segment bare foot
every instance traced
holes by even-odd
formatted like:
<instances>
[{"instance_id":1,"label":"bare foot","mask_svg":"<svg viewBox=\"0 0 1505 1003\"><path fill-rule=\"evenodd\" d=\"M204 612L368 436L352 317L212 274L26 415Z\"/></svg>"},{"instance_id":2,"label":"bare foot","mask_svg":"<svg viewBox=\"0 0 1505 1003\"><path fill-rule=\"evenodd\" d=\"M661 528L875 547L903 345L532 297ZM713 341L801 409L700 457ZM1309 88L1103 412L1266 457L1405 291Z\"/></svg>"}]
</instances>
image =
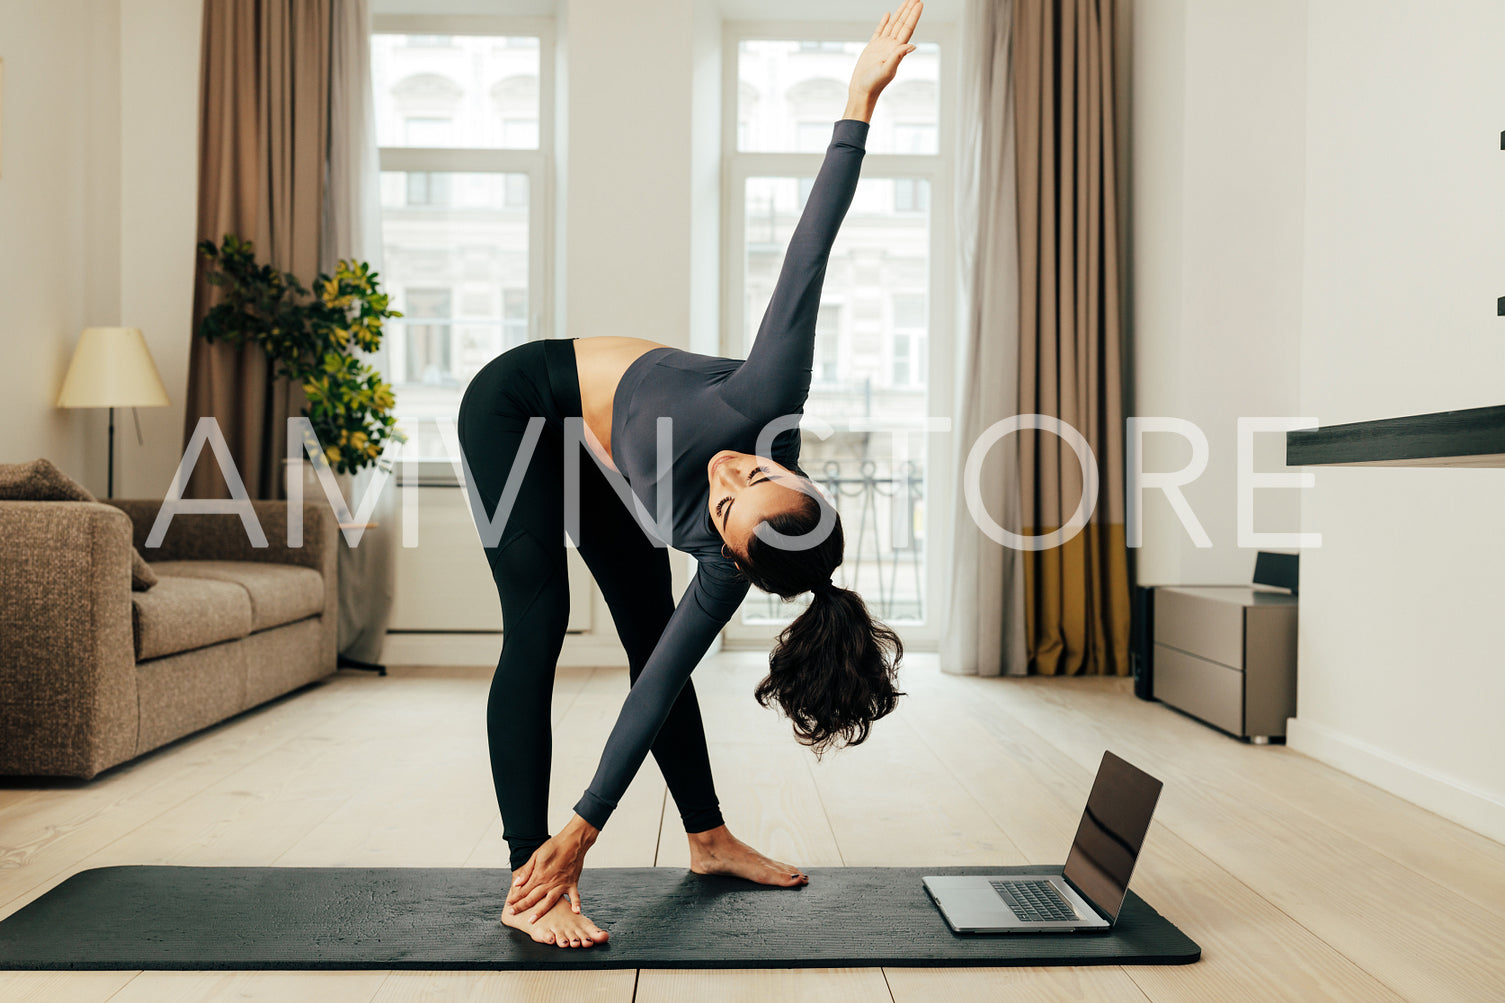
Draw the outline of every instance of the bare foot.
<instances>
[{"instance_id":1,"label":"bare foot","mask_svg":"<svg viewBox=\"0 0 1505 1003\"><path fill-rule=\"evenodd\" d=\"M535 923L528 921L529 912L525 911L514 915L507 912L505 905L501 918L504 924L527 934L536 942L555 945L563 948L578 947L591 947L608 940L609 934L598 927L585 916L574 912L567 896L562 896L552 908Z\"/></svg>"},{"instance_id":2,"label":"bare foot","mask_svg":"<svg viewBox=\"0 0 1505 1003\"><path fill-rule=\"evenodd\" d=\"M787 887L796 887L808 884L808 877L799 868L770 858L739 840L724 825L707 832L690 834L691 870L696 873L737 876L757 883Z\"/></svg>"}]
</instances>

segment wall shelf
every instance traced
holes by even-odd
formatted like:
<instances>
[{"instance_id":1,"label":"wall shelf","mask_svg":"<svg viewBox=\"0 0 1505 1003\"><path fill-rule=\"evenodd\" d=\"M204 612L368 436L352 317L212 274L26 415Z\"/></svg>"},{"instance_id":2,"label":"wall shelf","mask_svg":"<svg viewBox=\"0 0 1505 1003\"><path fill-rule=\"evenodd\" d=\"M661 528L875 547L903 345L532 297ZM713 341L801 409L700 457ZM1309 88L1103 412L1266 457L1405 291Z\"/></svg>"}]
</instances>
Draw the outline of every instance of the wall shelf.
<instances>
[{"instance_id":1,"label":"wall shelf","mask_svg":"<svg viewBox=\"0 0 1505 1003\"><path fill-rule=\"evenodd\" d=\"M1331 425L1313 429L1293 430L1286 433L1286 465L1505 467L1505 405L1490 406Z\"/></svg>"}]
</instances>

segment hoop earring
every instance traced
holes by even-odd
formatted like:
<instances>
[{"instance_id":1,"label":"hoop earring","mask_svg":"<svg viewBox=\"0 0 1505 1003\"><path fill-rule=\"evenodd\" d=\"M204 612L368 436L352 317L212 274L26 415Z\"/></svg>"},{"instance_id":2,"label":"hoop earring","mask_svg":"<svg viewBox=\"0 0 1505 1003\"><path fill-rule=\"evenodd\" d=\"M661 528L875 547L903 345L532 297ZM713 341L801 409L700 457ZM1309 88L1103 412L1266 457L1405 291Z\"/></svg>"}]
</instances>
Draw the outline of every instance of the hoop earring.
<instances>
[{"instance_id":1,"label":"hoop earring","mask_svg":"<svg viewBox=\"0 0 1505 1003\"><path fill-rule=\"evenodd\" d=\"M727 546L725 542L721 546L721 556L725 559L730 560L734 560L734 555L727 553Z\"/></svg>"}]
</instances>

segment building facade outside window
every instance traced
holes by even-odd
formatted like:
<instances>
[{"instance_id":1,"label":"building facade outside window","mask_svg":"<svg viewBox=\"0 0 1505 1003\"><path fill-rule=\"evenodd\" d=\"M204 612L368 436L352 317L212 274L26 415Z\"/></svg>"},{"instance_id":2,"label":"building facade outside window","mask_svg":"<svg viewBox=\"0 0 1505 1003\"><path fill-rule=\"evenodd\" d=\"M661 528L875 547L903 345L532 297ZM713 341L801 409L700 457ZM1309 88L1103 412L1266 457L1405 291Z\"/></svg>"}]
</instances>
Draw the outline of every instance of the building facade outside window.
<instances>
[{"instance_id":1,"label":"building facade outside window","mask_svg":"<svg viewBox=\"0 0 1505 1003\"><path fill-rule=\"evenodd\" d=\"M947 364L949 348L930 339L932 304L943 301L951 279L952 222L932 204L933 190L948 192L953 159L940 151L950 109L942 105L941 77L952 72L939 42L929 41L905 59L900 76L881 96L868 135L862 177L827 266L818 318L812 387L804 412L834 426L835 433L824 440L807 430L802 438L801 466L839 505L847 547L837 581L862 593L874 613L905 629L906 638L923 638L935 628L930 597L941 577L927 531L925 512L950 505L949 485L937 476L928 436L914 431L897 450L893 431L874 431L877 422L929 416L934 389L928 375ZM774 289L787 247L843 109L852 66L871 33L871 26L822 27L816 37L802 37L798 24L785 36L767 24L727 24L724 54L727 74L724 155L727 163L726 284L738 308L725 319L725 354L745 357ZM803 609L804 599L788 605L754 590L727 630L728 642L762 643Z\"/></svg>"},{"instance_id":2,"label":"building facade outside window","mask_svg":"<svg viewBox=\"0 0 1505 1003\"><path fill-rule=\"evenodd\" d=\"M533 338L547 336L545 274L550 241L546 180L551 161L552 23L530 18L467 18L455 24L442 15L376 17L371 52L381 174L383 254L382 284L404 316L389 323L385 351L386 374L394 388L401 428L410 438L407 448L437 480L453 479L436 418L453 418L469 379L496 354Z\"/></svg>"}]
</instances>

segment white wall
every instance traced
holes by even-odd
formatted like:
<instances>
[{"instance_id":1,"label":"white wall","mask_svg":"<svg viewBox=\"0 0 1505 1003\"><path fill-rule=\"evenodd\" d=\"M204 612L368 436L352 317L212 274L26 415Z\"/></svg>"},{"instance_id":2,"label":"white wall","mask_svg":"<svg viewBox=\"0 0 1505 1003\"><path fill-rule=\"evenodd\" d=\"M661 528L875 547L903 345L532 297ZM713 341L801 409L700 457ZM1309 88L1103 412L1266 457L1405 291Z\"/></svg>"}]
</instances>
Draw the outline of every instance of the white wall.
<instances>
[{"instance_id":1,"label":"white wall","mask_svg":"<svg viewBox=\"0 0 1505 1003\"><path fill-rule=\"evenodd\" d=\"M1495 316L1494 298L1505 292L1505 153L1498 148L1505 84L1495 49L1505 33L1505 6L1483 0L1448 4L1446 18L1424 0L1321 0L1239 5L1228 0L1135 0L1134 157L1136 401L1131 413L1188 417L1206 428L1213 450L1208 472L1185 492L1218 546L1197 551L1161 498L1149 497L1139 581L1245 581L1252 555L1236 548L1232 424L1237 415L1308 415L1323 424L1500 403L1505 383L1505 322ZM1313 467L1316 485L1307 491L1259 491L1257 529L1321 533L1321 546L1302 551L1298 715L1290 724L1288 744L1501 840L1505 838L1505 752L1498 737L1505 679L1497 652L1505 646L1505 532L1498 527L1505 470ZM1146 469L1172 469L1190 453L1162 442L1148 451ZM1280 469L1280 435L1270 435L1259 469Z\"/></svg>"},{"instance_id":2,"label":"white wall","mask_svg":"<svg viewBox=\"0 0 1505 1003\"><path fill-rule=\"evenodd\" d=\"M144 443L138 447L133 430L121 439L117 470L117 494L128 497L160 497L166 492L180 457L190 344L197 221L198 130L202 3L198 0L120 0L120 91L121 123L120 172L121 319L127 325L142 328L167 389L172 406L139 411Z\"/></svg>"},{"instance_id":3,"label":"white wall","mask_svg":"<svg viewBox=\"0 0 1505 1003\"><path fill-rule=\"evenodd\" d=\"M691 204L690 115L692 82L692 0L658 0L651 4L623 4L614 0L560 0L567 11L571 78L561 121L569 151L567 201L563 204L558 233L565 252L563 275L570 291L564 337L615 335L641 337L688 348ZM651 233L656 239L645 247L643 237Z\"/></svg>"},{"instance_id":4,"label":"white wall","mask_svg":"<svg viewBox=\"0 0 1505 1003\"><path fill-rule=\"evenodd\" d=\"M194 0L26 0L0 5L0 55L7 69L0 171L0 342L6 354L0 372L0 463L45 456L100 496L106 492L106 414L99 410L61 411L52 407L79 333L84 326L125 324L143 329L173 406L139 411L145 446L138 448L129 410L117 411L116 496L161 495L175 468L182 427L193 272L200 2Z\"/></svg>"},{"instance_id":5,"label":"white wall","mask_svg":"<svg viewBox=\"0 0 1505 1003\"><path fill-rule=\"evenodd\" d=\"M1306 298L1302 340L1301 407L1327 423L1499 404L1505 396L1505 320L1495 316L1495 297L1505 293L1505 155L1500 149L1505 90L1498 49L1505 32L1505 5L1489 0L1448 3L1446 16L1426 0L1326 0L1311 5L1307 94ZM1302 528L1323 533L1322 548L1303 554L1298 713L1289 744L1505 841L1505 753L1499 716L1505 705L1505 572L1505 531L1500 526L1505 470L1317 468L1317 488L1304 493Z\"/></svg>"},{"instance_id":6,"label":"white wall","mask_svg":"<svg viewBox=\"0 0 1505 1003\"><path fill-rule=\"evenodd\" d=\"M84 326L117 324L119 315L119 190L118 16L114 5L81 0L30 0L0 4L0 59L4 60L4 106L0 121L0 351L0 463L45 457L98 494L106 492L106 412L57 409L53 406L80 331Z\"/></svg>"},{"instance_id":7,"label":"white wall","mask_svg":"<svg viewBox=\"0 0 1505 1003\"><path fill-rule=\"evenodd\" d=\"M1133 4L1132 175L1134 233L1132 238L1134 383L1130 415L1179 417L1199 425L1209 441L1209 463L1202 476L1182 490L1214 546L1198 548L1161 492L1144 495L1144 543L1136 555L1140 583L1247 583L1255 551L1237 546L1237 422L1240 416L1298 415L1299 336L1301 320L1305 41L1305 2L1274 0L1258 4L1225 0L1135 0ZM1301 498L1298 491L1262 490L1255 494L1255 531L1296 532ZM1177 471L1191 462L1191 446L1178 435L1159 433L1145 437L1145 471ZM1257 435L1254 470L1284 471L1283 435Z\"/></svg>"}]
</instances>

